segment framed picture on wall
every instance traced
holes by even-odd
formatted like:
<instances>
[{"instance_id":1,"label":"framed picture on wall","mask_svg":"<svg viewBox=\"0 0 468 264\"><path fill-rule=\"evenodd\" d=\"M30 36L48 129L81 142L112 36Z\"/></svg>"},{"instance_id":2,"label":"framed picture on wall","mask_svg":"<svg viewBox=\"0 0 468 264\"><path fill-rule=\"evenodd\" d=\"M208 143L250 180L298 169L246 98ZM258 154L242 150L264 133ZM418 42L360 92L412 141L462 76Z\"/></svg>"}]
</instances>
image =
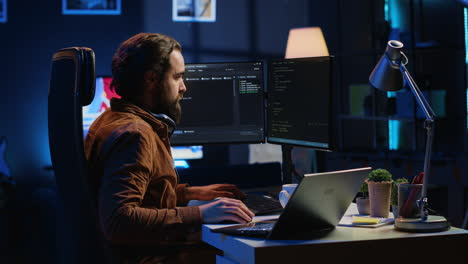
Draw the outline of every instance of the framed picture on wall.
<instances>
[{"instance_id":1,"label":"framed picture on wall","mask_svg":"<svg viewBox=\"0 0 468 264\"><path fill-rule=\"evenodd\" d=\"M6 23L7 21L7 0L0 0L0 23Z\"/></svg>"},{"instance_id":2,"label":"framed picture on wall","mask_svg":"<svg viewBox=\"0 0 468 264\"><path fill-rule=\"evenodd\" d=\"M216 22L216 0L173 0L173 21L180 22Z\"/></svg>"},{"instance_id":3,"label":"framed picture on wall","mask_svg":"<svg viewBox=\"0 0 468 264\"><path fill-rule=\"evenodd\" d=\"M62 0L62 14L67 15L121 15L121 0Z\"/></svg>"}]
</instances>

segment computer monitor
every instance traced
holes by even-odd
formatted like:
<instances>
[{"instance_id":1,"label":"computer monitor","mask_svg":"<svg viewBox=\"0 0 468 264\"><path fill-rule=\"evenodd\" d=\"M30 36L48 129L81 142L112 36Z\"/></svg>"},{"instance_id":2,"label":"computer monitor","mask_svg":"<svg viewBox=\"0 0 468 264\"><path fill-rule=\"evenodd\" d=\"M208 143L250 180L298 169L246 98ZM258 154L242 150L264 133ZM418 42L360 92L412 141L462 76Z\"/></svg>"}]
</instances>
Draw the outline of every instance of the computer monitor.
<instances>
[{"instance_id":1,"label":"computer monitor","mask_svg":"<svg viewBox=\"0 0 468 264\"><path fill-rule=\"evenodd\" d=\"M194 145L196 146L173 146L172 149L172 153L173 159L178 160L202 159L203 157L203 148L202 146L198 146Z\"/></svg>"},{"instance_id":2,"label":"computer monitor","mask_svg":"<svg viewBox=\"0 0 468 264\"><path fill-rule=\"evenodd\" d=\"M185 64L185 83L187 90L181 103L182 109L182 119L171 138L171 144L176 145L191 145L217 143L259 143L265 141L265 123L264 118L265 114L264 99L264 81L263 62L230 62Z\"/></svg>"},{"instance_id":3,"label":"computer monitor","mask_svg":"<svg viewBox=\"0 0 468 264\"><path fill-rule=\"evenodd\" d=\"M98 76L96 79L96 85L95 96L91 104L87 106L83 107L83 133L85 138L90 126L99 115L103 113L106 109L110 107L110 99L114 97L119 98L121 97L110 89L110 85L113 77L105 76ZM178 160L199 159L203 158L203 146L179 146L177 147L172 147L172 153L174 160Z\"/></svg>"},{"instance_id":4,"label":"computer monitor","mask_svg":"<svg viewBox=\"0 0 468 264\"><path fill-rule=\"evenodd\" d=\"M331 82L331 57L327 56L323 57L319 57L271 60L269 64L268 77L267 131L267 139L268 143L293 145L331 151L335 148L333 131L335 119L332 113L333 107L333 98Z\"/></svg>"},{"instance_id":5,"label":"computer monitor","mask_svg":"<svg viewBox=\"0 0 468 264\"><path fill-rule=\"evenodd\" d=\"M83 107L82 116L83 114L83 133L85 138L89 129L89 128L96 118L103 113L106 109L110 107L110 99L114 97L119 98L121 97L110 89L110 85L112 81L112 77L104 76L96 76L96 82L95 95L93 100L90 105Z\"/></svg>"}]
</instances>

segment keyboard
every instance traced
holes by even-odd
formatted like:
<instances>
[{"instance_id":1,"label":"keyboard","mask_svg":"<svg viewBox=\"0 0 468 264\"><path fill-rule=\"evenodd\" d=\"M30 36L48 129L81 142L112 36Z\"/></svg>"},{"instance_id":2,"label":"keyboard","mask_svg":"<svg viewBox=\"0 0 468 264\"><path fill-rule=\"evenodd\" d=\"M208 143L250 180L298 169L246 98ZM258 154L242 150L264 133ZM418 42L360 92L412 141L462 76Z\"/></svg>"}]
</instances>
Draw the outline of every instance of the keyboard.
<instances>
[{"instance_id":1,"label":"keyboard","mask_svg":"<svg viewBox=\"0 0 468 264\"><path fill-rule=\"evenodd\" d=\"M266 238L269 234L273 228L275 224L274 222L259 222L255 223L251 223L245 224L241 226L234 226L216 229L212 229L211 231L217 233L224 233L229 235L242 236L255 237Z\"/></svg>"},{"instance_id":2,"label":"keyboard","mask_svg":"<svg viewBox=\"0 0 468 264\"><path fill-rule=\"evenodd\" d=\"M279 213L283 211L283 208L278 200L272 197L257 193L247 193L246 195L246 199L243 200L244 204L256 215L265 215Z\"/></svg>"}]
</instances>

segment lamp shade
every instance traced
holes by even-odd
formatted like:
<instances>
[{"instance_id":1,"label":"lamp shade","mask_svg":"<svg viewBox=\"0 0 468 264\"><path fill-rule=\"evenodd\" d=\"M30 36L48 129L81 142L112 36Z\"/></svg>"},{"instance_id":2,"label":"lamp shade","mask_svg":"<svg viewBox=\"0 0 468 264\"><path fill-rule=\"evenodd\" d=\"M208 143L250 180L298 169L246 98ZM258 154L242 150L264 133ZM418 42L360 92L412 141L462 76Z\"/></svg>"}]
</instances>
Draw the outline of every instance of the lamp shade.
<instances>
[{"instance_id":1,"label":"lamp shade","mask_svg":"<svg viewBox=\"0 0 468 264\"><path fill-rule=\"evenodd\" d=\"M289 33L285 55L285 59L295 58L312 57L329 56L329 53L326 42L320 27L307 27L303 28L299 28L291 29Z\"/></svg>"},{"instance_id":2,"label":"lamp shade","mask_svg":"<svg viewBox=\"0 0 468 264\"><path fill-rule=\"evenodd\" d=\"M385 91L397 91L403 89L403 76L400 69L400 65L402 57L401 49L403 48L403 44L400 41L392 40L388 42L386 50L375 67L374 68L369 77L369 81L371 85L375 88Z\"/></svg>"}]
</instances>

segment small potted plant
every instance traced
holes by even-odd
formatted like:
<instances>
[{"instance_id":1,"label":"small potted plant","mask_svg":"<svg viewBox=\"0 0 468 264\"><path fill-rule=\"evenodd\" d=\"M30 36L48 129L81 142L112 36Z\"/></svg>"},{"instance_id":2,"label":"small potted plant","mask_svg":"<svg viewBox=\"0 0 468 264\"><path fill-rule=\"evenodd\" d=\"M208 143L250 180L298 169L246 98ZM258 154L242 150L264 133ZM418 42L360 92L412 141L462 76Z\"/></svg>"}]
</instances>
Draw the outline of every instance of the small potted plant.
<instances>
[{"instance_id":1,"label":"small potted plant","mask_svg":"<svg viewBox=\"0 0 468 264\"><path fill-rule=\"evenodd\" d=\"M370 206L368 189L368 185L366 181L365 180L361 186L360 190L360 194L361 192L362 196L356 198L356 202L358 211L359 214L364 215L369 215L370 213Z\"/></svg>"},{"instance_id":2,"label":"small potted plant","mask_svg":"<svg viewBox=\"0 0 468 264\"><path fill-rule=\"evenodd\" d=\"M388 217L390 209L390 202L392 186L392 176L390 172L384 169L375 169L369 173L367 180L368 187L369 191L370 207L370 215L373 217Z\"/></svg>"},{"instance_id":3,"label":"small potted plant","mask_svg":"<svg viewBox=\"0 0 468 264\"><path fill-rule=\"evenodd\" d=\"M398 185L402 183L408 183L408 180L405 178L398 178L393 182L392 189L391 198L392 210L394 217L394 218L398 218L399 213L398 198Z\"/></svg>"}]
</instances>

